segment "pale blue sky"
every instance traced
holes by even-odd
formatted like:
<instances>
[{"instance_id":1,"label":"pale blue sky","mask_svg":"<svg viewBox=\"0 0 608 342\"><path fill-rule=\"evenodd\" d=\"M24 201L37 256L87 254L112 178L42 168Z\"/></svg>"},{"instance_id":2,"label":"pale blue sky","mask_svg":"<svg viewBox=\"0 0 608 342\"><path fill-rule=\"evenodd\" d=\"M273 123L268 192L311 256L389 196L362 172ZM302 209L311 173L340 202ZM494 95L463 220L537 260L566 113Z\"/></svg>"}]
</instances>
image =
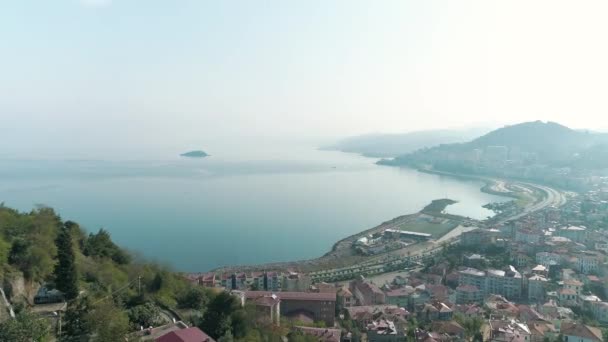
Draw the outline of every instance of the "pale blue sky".
<instances>
[{"instance_id":1,"label":"pale blue sky","mask_svg":"<svg viewBox=\"0 0 608 342\"><path fill-rule=\"evenodd\" d=\"M100 148L104 146L181 146L204 145L206 140L264 136L336 137L371 132L389 132L541 119L558 121L576 127L608 129L606 44L608 8L605 1L409 1L324 1L80 0L12 0L0 4L0 143L13 148L16 140L29 149L66 149L77 141L78 148Z\"/></svg>"}]
</instances>

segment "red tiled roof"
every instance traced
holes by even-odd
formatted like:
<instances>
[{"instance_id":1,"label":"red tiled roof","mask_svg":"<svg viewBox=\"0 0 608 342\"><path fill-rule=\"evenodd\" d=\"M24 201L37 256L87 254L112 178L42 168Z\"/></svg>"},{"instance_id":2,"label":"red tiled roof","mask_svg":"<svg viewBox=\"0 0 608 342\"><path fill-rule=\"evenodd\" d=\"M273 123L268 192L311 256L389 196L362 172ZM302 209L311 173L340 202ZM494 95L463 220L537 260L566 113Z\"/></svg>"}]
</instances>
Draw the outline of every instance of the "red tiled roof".
<instances>
[{"instance_id":1,"label":"red tiled roof","mask_svg":"<svg viewBox=\"0 0 608 342\"><path fill-rule=\"evenodd\" d=\"M155 340L157 342L215 342L213 339L199 329L195 327L184 329L170 332L160 337Z\"/></svg>"},{"instance_id":2,"label":"red tiled roof","mask_svg":"<svg viewBox=\"0 0 608 342\"><path fill-rule=\"evenodd\" d=\"M561 333L564 335L580 337L587 339L598 341L602 341L602 333L600 329L592 327L582 324L575 323L563 322L561 326Z\"/></svg>"}]
</instances>

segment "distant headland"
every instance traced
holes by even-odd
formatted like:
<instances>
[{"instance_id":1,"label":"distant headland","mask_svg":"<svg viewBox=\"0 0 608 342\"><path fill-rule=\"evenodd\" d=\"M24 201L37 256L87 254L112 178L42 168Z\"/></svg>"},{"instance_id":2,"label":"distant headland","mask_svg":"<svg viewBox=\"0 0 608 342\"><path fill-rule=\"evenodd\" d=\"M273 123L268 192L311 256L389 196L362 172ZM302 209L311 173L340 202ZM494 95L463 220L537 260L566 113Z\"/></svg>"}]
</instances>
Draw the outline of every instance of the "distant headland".
<instances>
[{"instance_id":1,"label":"distant headland","mask_svg":"<svg viewBox=\"0 0 608 342\"><path fill-rule=\"evenodd\" d=\"M205 152L201 150L193 150L195 151L191 151L184 153L183 153L179 155L183 157L196 158L202 158L207 157L210 155Z\"/></svg>"}]
</instances>

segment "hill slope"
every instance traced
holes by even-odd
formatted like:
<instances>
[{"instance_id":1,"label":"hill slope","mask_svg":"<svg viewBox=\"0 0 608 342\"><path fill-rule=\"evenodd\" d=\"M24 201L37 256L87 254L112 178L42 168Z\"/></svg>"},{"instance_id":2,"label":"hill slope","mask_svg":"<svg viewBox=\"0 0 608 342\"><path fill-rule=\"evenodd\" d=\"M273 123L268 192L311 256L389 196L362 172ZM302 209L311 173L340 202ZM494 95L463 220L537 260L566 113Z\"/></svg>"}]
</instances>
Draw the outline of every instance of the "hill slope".
<instances>
[{"instance_id":1,"label":"hill slope","mask_svg":"<svg viewBox=\"0 0 608 342\"><path fill-rule=\"evenodd\" d=\"M473 151L478 150L484 152L490 147L497 146L505 147L509 154L510 160L514 154L533 155L536 163L557 166L572 166L584 157L587 165L593 165L599 167L607 167L608 163L601 163L597 161L606 155L605 147L608 142L608 134L574 130L554 122L548 122L534 121L508 126L495 130L467 143L441 145L426 149L421 149L411 153L402 155L392 160L381 161L381 164L392 165L401 165L426 163L431 164L447 160L456 161L470 160Z\"/></svg>"},{"instance_id":2,"label":"hill slope","mask_svg":"<svg viewBox=\"0 0 608 342\"><path fill-rule=\"evenodd\" d=\"M470 129L446 130L437 130L419 131L397 134L373 134L350 137L343 139L332 145L322 148L328 150L336 150L351 153L356 153L371 157L393 157L412 152L422 148L435 146L441 144L445 144L463 142L469 141L490 131L490 128L472 128Z\"/></svg>"}]
</instances>

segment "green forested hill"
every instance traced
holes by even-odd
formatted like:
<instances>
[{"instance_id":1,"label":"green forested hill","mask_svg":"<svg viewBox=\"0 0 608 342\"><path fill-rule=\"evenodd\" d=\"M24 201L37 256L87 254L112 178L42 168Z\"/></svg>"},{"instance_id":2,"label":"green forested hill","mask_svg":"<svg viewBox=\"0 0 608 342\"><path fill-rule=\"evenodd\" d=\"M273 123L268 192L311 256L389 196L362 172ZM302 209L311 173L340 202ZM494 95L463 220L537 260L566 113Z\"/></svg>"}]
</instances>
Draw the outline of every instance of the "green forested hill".
<instances>
[{"instance_id":1,"label":"green forested hill","mask_svg":"<svg viewBox=\"0 0 608 342\"><path fill-rule=\"evenodd\" d=\"M167 309L180 311L188 322L199 326L213 337L218 338L227 335L236 340L247 337L250 341L273 337L275 332L255 325L251 313L237 305L235 298L223 292L218 294L191 284L180 275L164 267L135 258L112 241L108 232L102 229L94 233L85 232L77 223L63 220L53 209L42 207L23 214L0 204L0 282L17 313L16 319L11 319L6 315L0 315L0 341L44 341L54 339L59 333L58 319L46 318L34 313L33 296L38 288L45 283L66 293L67 309L62 319L60 341L88 341L92 335L95 341L118 341L138 330L142 326L158 326L166 321Z\"/></svg>"}]
</instances>

